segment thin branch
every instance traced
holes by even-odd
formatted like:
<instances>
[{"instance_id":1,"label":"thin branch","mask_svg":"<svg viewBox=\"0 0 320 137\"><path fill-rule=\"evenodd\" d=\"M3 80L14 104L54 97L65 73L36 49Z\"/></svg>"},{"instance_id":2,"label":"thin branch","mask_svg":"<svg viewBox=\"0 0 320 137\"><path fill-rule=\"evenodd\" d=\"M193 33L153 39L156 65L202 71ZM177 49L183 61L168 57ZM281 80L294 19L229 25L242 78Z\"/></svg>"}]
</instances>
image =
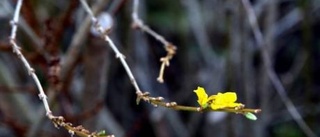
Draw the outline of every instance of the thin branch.
<instances>
[{"instance_id":1,"label":"thin branch","mask_svg":"<svg viewBox=\"0 0 320 137\"><path fill-rule=\"evenodd\" d=\"M214 110L209 107L205 109L204 109L200 107L196 107L179 105L175 102L165 102L163 97L150 97L148 92L145 92L145 93L138 95L142 99L147 102L154 105L155 107L160 106L167 107L165 108L170 108L176 110L190 111L199 112L216 111L228 112L235 113L245 114L249 112L254 113L258 113L262 111L260 109L256 109L244 108L244 106L242 106L238 108L226 108L222 109Z\"/></svg>"},{"instance_id":2,"label":"thin branch","mask_svg":"<svg viewBox=\"0 0 320 137\"><path fill-rule=\"evenodd\" d=\"M163 97L150 97L148 92L146 92L142 93L137 83L135 78L132 73L130 68L125 60L124 55L121 53L119 51L113 42L108 35L109 30L105 30L99 23L96 17L92 16L91 18L94 25L94 28L99 32L101 36L109 45L115 53L116 54L116 58L118 58L126 71L128 76L129 76L130 80L136 91L137 97L137 103L139 103L141 99L142 100L149 103L154 105L155 106L164 106L162 107L170 108L175 110L194 111L198 112L209 111L220 111L238 113L244 114L249 112L254 113L258 113L262 110L258 109L247 109L243 107L236 109L232 108L228 108L216 110L208 109L203 109L200 107L196 107L177 105L177 103L175 102L165 102ZM91 10L85 0L80 0L83 6L89 14L90 16Z\"/></svg>"},{"instance_id":3,"label":"thin branch","mask_svg":"<svg viewBox=\"0 0 320 137\"><path fill-rule=\"evenodd\" d=\"M31 45L35 50L37 53L38 54L44 57L47 56L44 54L46 54L43 50L41 46L41 41L37 34L35 33L31 27L22 16L21 16L19 20L19 24L16 25L20 25L18 26L22 28L22 30L26 32L26 33L30 38L30 40L35 44L31 44ZM13 9L10 5L7 10L9 11L7 12L13 13L15 9ZM14 16L13 14L12 16Z\"/></svg>"},{"instance_id":4,"label":"thin branch","mask_svg":"<svg viewBox=\"0 0 320 137\"><path fill-rule=\"evenodd\" d=\"M20 12L22 5L23 0L18 0L18 2L15 9L14 14L14 16L11 22L10 22L12 26L11 34L10 37L11 39L15 39L17 30L17 24L19 20Z\"/></svg>"},{"instance_id":5,"label":"thin branch","mask_svg":"<svg viewBox=\"0 0 320 137\"><path fill-rule=\"evenodd\" d=\"M17 25L19 20L20 12L22 5L23 0L18 0L18 2L15 9L14 16L11 22L10 23L12 27L12 29L10 37L10 43L13 49L13 52L17 54L17 55L24 65L28 72L31 76L35 82L39 91L39 97L42 101L46 111L46 115L48 116L53 114L52 113L49 107L46 94L45 94L40 82L34 70L30 65L24 56L21 52L21 48L17 45L16 40Z\"/></svg>"},{"instance_id":6,"label":"thin branch","mask_svg":"<svg viewBox=\"0 0 320 137\"><path fill-rule=\"evenodd\" d=\"M281 99L284 103L287 109L293 118L297 123L299 126L308 137L316 137L316 135L305 122L286 93L286 91L279 78L272 68L270 57L267 50L264 49L264 48L266 44L261 31L257 22L257 18L251 4L248 0L242 0L243 5L247 13L247 14L249 21L251 27L259 49L261 54L262 54L263 61L269 78L279 95Z\"/></svg>"},{"instance_id":7,"label":"thin branch","mask_svg":"<svg viewBox=\"0 0 320 137\"><path fill-rule=\"evenodd\" d=\"M177 49L177 47L171 43L169 42L162 36L153 30L148 26L144 24L142 20L139 18L138 14L139 0L134 0L133 3L133 7L132 18L133 22L132 27L135 28L139 28L143 31L147 33L163 44L166 51L167 51L167 55L164 57L160 58L160 62L162 62L158 78L157 77L158 82L163 83L164 81L163 77L165 68L166 65L167 67L171 64L169 62L175 54Z\"/></svg>"},{"instance_id":8,"label":"thin branch","mask_svg":"<svg viewBox=\"0 0 320 137\"><path fill-rule=\"evenodd\" d=\"M96 17L93 15L91 10L85 0L80 0L83 6L91 17L91 20L94 25L95 29L99 32L105 41L107 41L112 50L115 52L116 56L120 61L125 69L129 77L131 82L133 85L135 89L138 93L141 93L141 91L131 71L131 70L126 62L123 54L119 52L119 51L113 42L107 34L108 31L109 33L109 30L105 30L105 29L101 27Z\"/></svg>"},{"instance_id":9,"label":"thin branch","mask_svg":"<svg viewBox=\"0 0 320 137\"><path fill-rule=\"evenodd\" d=\"M10 23L12 27L12 29L10 37L10 43L12 47L13 51L18 57L21 60L28 72L31 76L35 82L39 91L39 95L38 93L40 99L43 103L44 107L45 107L46 115L53 123L56 127L60 127L59 126L63 127L68 130L70 134L77 134L77 135L85 137L90 136L98 136L98 134L94 132L92 133L86 131L89 131L85 129L81 126L74 127L73 128L71 123L67 123L65 122L63 117L62 116L58 116L58 117L53 115L48 103L46 94L45 94L42 86L36 74L35 75L35 71L30 65L24 56L21 52L21 48L17 45L16 40L17 25L19 20L20 12L23 0L18 0L18 2L15 9L14 16L11 22Z\"/></svg>"}]
</instances>

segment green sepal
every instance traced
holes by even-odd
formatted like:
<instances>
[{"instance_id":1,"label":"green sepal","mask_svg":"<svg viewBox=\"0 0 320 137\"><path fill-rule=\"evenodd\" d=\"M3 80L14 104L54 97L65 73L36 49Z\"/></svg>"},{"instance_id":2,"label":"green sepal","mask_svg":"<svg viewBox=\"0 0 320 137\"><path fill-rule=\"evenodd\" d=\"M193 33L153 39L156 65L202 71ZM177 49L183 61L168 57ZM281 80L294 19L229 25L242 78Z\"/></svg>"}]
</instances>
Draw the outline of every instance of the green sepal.
<instances>
[{"instance_id":1,"label":"green sepal","mask_svg":"<svg viewBox=\"0 0 320 137\"><path fill-rule=\"evenodd\" d=\"M106 135L106 131L104 130L100 131L96 134L99 136L105 136Z\"/></svg>"},{"instance_id":2,"label":"green sepal","mask_svg":"<svg viewBox=\"0 0 320 137\"><path fill-rule=\"evenodd\" d=\"M257 118L253 113L249 112L244 114L246 118L250 119L248 120L253 120L253 121L257 120Z\"/></svg>"},{"instance_id":3,"label":"green sepal","mask_svg":"<svg viewBox=\"0 0 320 137\"><path fill-rule=\"evenodd\" d=\"M205 109L208 107L208 103L205 104L201 106L204 110Z\"/></svg>"}]
</instances>

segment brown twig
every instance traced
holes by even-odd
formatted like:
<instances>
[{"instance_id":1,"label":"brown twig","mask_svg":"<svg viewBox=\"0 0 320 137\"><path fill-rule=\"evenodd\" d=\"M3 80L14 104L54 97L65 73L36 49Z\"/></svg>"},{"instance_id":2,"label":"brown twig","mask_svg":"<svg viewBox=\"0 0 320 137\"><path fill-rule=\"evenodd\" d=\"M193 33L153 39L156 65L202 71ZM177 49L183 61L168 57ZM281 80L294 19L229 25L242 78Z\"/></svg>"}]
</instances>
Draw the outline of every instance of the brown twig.
<instances>
[{"instance_id":1,"label":"brown twig","mask_svg":"<svg viewBox=\"0 0 320 137\"><path fill-rule=\"evenodd\" d=\"M159 75L157 79L158 82L163 83L164 81L163 77L164 73L165 66L169 67L168 66L170 65L170 61L173 57L176 52L176 47L174 45L170 44L168 45L166 45L165 48L167 52L167 55L164 57L160 58L160 62L162 62L160 69Z\"/></svg>"},{"instance_id":2,"label":"brown twig","mask_svg":"<svg viewBox=\"0 0 320 137\"><path fill-rule=\"evenodd\" d=\"M70 123L69 122L65 122L65 119L61 116L57 116L59 117L54 116L50 115L52 116L49 116L50 120L54 123L56 128L62 127L68 131L71 135L72 136L76 134L77 135L81 137L114 137L114 135L99 135L99 134L95 132L91 132L83 127L82 125L74 126Z\"/></svg>"},{"instance_id":3,"label":"brown twig","mask_svg":"<svg viewBox=\"0 0 320 137\"><path fill-rule=\"evenodd\" d=\"M133 20L132 27L135 28L139 28L143 31L147 33L163 44L166 51L167 51L167 55L164 57L160 58L161 65L159 75L157 79L158 82L163 83L164 81L163 77L165 68L166 65L168 67L170 63L169 62L176 53L177 47L170 42L169 42L162 36L153 30L148 26L144 24L142 20L139 18L138 13L139 0L135 0L133 1L133 5L132 20Z\"/></svg>"}]
</instances>

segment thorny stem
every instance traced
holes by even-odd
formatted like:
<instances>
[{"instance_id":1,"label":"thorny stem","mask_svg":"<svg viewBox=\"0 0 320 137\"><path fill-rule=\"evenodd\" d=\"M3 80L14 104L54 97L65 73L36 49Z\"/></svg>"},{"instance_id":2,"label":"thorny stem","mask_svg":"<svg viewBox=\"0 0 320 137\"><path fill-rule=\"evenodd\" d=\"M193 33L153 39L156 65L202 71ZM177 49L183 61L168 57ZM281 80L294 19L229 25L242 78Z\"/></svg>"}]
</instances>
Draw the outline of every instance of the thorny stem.
<instances>
[{"instance_id":1,"label":"thorny stem","mask_svg":"<svg viewBox=\"0 0 320 137\"><path fill-rule=\"evenodd\" d=\"M316 135L305 122L286 93L286 91L279 78L276 74L272 68L272 66L270 58L268 51L264 48L266 44L261 31L257 22L257 18L254 11L250 1L246 0L242 0L242 3L246 11L249 22L251 27L259 49L262 55L262 58L269 78L275 88L281 99L284 103L287 109L293 118L308 137L316 137Z\"/></svg>"},{"instance_id":2,"label":"thorny stem","mask_svg":"<svg viewBox=\"0 0 320 137\"><path fill-rule=\"evenodd\" d=\"M163 78L165 67L166 65L167 67L169 66L169 62L172 58L176 52L175 51L177 50L176 46L175 46L169 42L162 36L143 23L143 21L139 18L138 13L139 0L134 0L133 3L133 8L132 17L133 23L132 27L135 28L139 28L143 31L149 34L159 41L163 44L166 51L167 51L167 55L166 56L161 58L160 61L161 63L162 61L158 78L157 77L158 82L162 83L164 82Z\"/></svg>"},{"instance_id":3,"label":"thorny stem","mask_svg":"<svg viewBox=\"0 0 320 137\"><path fill-rule=\"evenodd\" d=\"M200 107L196 107L177 105L177 103L175 102L165 102L163 97L159 97L155 98L156 97L150 97L148 92L146 92L142 93L137 83L135 78L132 73L130 68L126 62L124 57L122 53L121 54L115 45L106 32L110 32L109 31L102 28L95 16L91 15L91 10L85 0L80 0L83 6L89 14L91 16L94 27L100 34L102 38L106 41L115 53L117 58L120 60L130 79L130 80L134 87L136 91L137 97L137 104L141 100L148 102L154 105L155 106L161 106L174 109L175 110L194 111L198 112L209 111L220 111L238 113L244 114L249 112L254 113L258 113L262 110L258 109L252 109L242 108L238 109L228 108L216 110L207 109L203 109ZM169 65L169 61L172 57L175 52L175 46L171 45L167 45L166 48L168 55L160 60L164 63L164 64L168 66Z\"/></svg>"}]
</instances>

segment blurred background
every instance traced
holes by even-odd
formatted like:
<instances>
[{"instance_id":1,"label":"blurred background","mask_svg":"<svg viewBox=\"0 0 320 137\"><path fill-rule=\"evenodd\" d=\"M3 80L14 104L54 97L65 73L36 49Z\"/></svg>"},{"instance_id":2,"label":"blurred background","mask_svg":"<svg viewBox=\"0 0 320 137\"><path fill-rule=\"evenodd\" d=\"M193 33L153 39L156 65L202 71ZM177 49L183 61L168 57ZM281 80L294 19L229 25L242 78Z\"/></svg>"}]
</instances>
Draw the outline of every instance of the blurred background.
<instances>
[{"instance_id":1,"label":"blurred background","mask_svg":"<svg viewBox=\"0 0 320 137\"><path fill-rule=\"evenodd\" d=\"M161 64L159 59L166 55L163 45L148 34L131 27L132 0L88 0L89 4L96 13L109 13L113 18L113 25L110 35L119 49L125 56L141 89L150 92L152 96L162 96L168 101L174 101L181 105L198 106L196 96L192 91L199 86L204 87L209 95L219 92L234 91L238 96L238 102L242 102L249 108L261 108L262 112L257 115L258 121L250 121L241 115L218 112L209 112L203 113L179 111L153 106L145 102L136 105L136 94L125 71L106 42L90 31L90 21L78 0L24 0L17 36L17 41L27 59L36 71L48 97L53 114L63 116L74 125L82 125L91 131L106 130L107 134L113 134L117 137L304 137L320 136L320 76L320 0L251 0L252 10L257 17L258 27L261 31L262 45L256 38L248 18L248 9L241 0L140 0L139 15L146 24L178 47L177 52L166 69L163 84L156 82ZM9 41L11 27L9 22L12 18L16 0L0 0L0 137L26 136L31 137L52 137L71 136L65 129L56 129L45 115L44 108L38 96L38 90L22 63L12 51ZM302 118L295 119L291 114L299 114ZM271 64L271 68L265 67L266 60ZM270 77L270 72L276 75L275 79ZM268 53L267 59L261 53ZM279 93L285 96L280 97ZM281 90L282 85L285 90Z\"/></svg>"}]
</instances>

